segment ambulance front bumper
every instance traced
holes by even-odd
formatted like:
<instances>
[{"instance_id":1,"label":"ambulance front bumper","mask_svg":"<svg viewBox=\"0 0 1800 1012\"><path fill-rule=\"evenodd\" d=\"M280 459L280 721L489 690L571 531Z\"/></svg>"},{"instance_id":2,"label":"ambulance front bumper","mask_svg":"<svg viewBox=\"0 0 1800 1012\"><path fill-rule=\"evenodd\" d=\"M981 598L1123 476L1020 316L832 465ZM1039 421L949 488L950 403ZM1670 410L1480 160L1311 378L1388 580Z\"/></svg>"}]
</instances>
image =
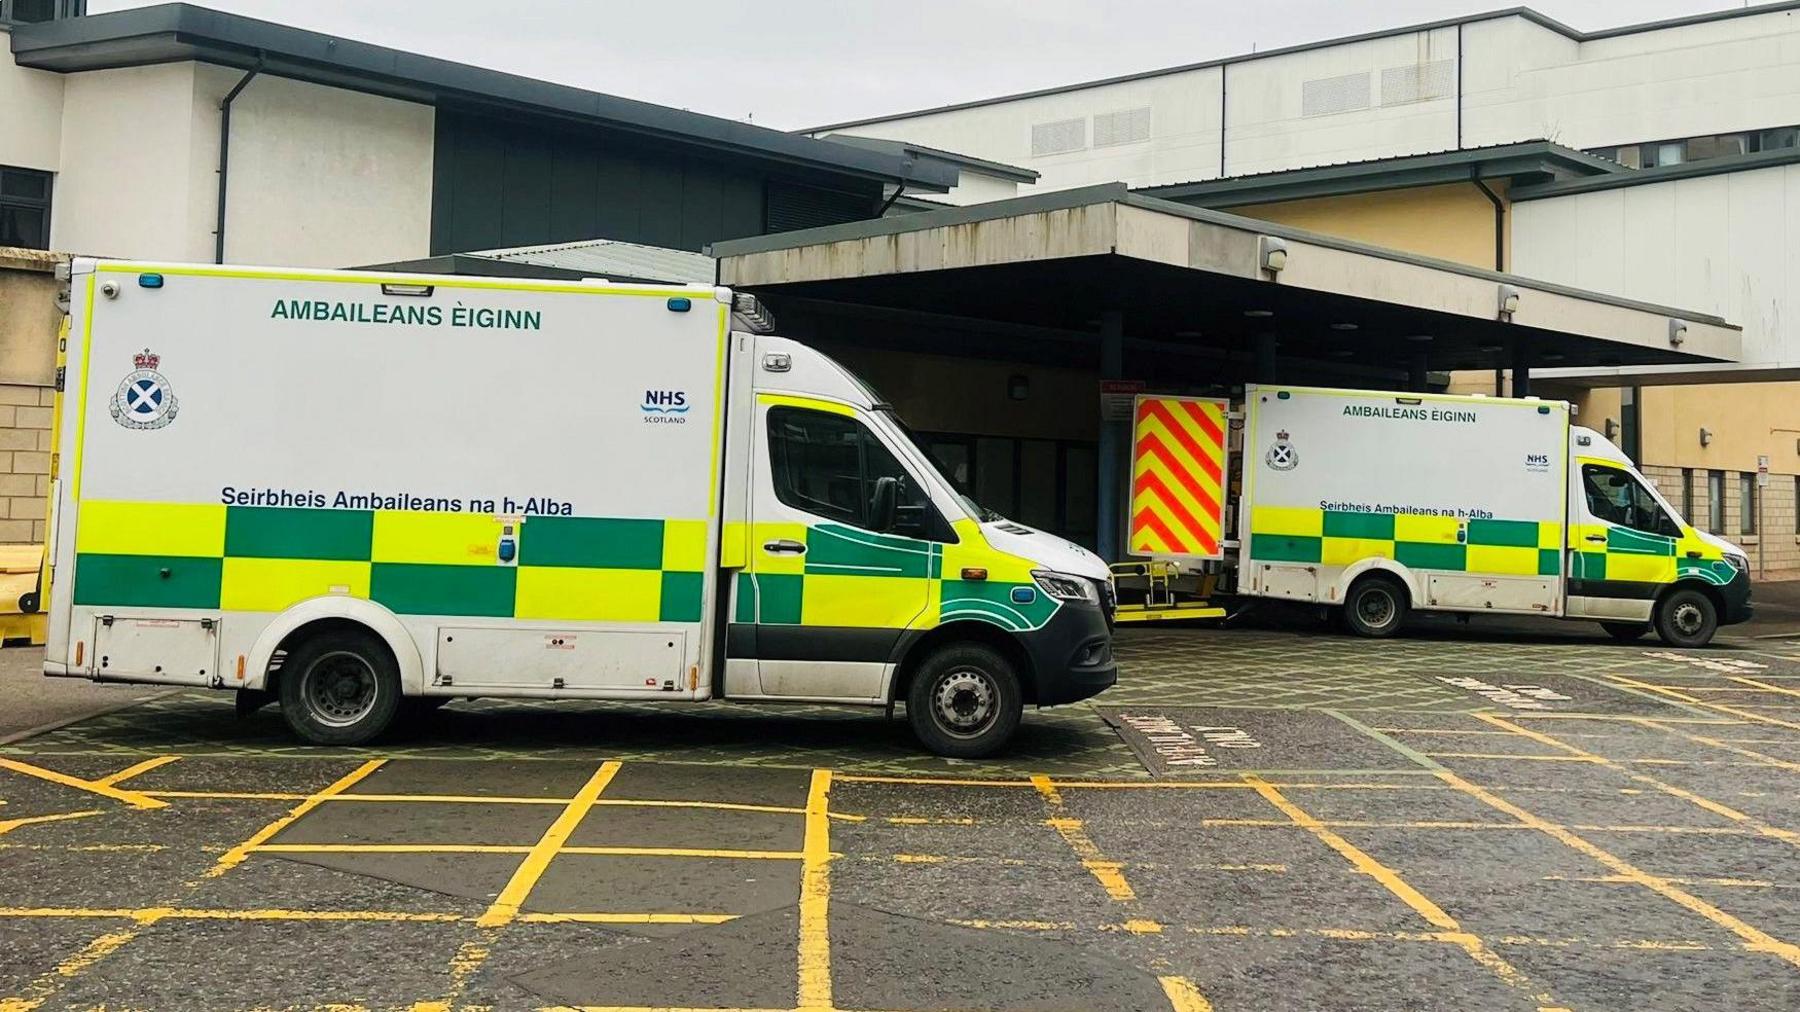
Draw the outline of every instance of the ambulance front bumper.
<instances>
[{"instance_id":1,"label":"ambulance front bumper","mask_svg":"<svg viewBox=\"0 0 1800 1012\"><path fill-rule=\"evenodd\" d=\"M1043 627L1021 637L1025 649L1030 657L1035 678L1035 704L1039 706L1063 705L1090 698L1117 683L1117 666L1113 657L1111 632L1105 611L1100 605L1066 602Z\"/></svg>"},{"instance_id":2,"label":"ambulance front bumper","mask_svg":"<svg viewBox=\"0 0 1800 1012\"><path fill-rule=\"evenodd\" d=\"M1751 599L1751 583L1747 569L1739 569L1733 579L1727 584L1720 588L1720 595L1724 604L1719 618L1719 625L1730 625L1745 622L1753 616L1754 609Z\"/></svg>"}]
</instances>

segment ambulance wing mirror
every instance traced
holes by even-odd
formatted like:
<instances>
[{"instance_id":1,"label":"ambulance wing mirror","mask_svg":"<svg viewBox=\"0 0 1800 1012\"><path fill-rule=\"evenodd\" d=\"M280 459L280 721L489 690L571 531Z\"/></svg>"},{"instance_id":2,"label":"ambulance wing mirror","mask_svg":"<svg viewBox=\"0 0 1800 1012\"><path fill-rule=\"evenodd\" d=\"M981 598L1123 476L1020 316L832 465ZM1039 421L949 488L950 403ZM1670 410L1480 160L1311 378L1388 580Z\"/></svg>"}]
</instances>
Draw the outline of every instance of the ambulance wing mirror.
<instances>
[{"instance_id":1,"label":"ambulance wing mirror","mask_svg":"<svg viewBox=\"0 0 1800 1012\"><path fill-rule=\"evenodd\" d=\"M885 532L892 529L896 520L900 478L889 476L877 479L870 502L869 522L872 529L878 532Z\"/></svg>"}]
</instances>

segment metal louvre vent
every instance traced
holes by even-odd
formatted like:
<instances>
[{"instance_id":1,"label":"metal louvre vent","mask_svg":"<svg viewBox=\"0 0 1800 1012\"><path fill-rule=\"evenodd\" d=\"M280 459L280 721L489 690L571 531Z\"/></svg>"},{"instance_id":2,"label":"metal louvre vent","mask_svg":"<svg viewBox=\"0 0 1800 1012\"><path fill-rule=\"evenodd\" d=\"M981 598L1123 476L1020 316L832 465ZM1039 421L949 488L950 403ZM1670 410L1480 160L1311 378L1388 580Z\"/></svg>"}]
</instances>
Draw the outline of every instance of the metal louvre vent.
<instances>
[{"instance_id":1,"label":"metal louvre vent","mask_svg":"<svg viewBox=\"0 0 1800 1012\"><path fill-rule=\"evenodd\" d=\"M1097 148L1145 141L1150 138L1151 126L1151 108L1143 107L1093 116L1093 146Z\"/></svg>"},{"instance_id":2,"label":"metal louvre vent","mask_svg":"<svg viewBox=\"0 0 1800 1012\"><path fill-rule=\"evenodd\" d=\"M1434 100L1450 97L1454 78L1454 62L1451 58L1383 69L1381 79L1381 105L1388 106Z\"/></svg>"},{"instance_id":3,"label":"metal louvre vent","mask_svg":"<svg viewBox=\"0 0 1800 1012\"><path fill-rule=\"evenodd\" d=\"M767 186L765 211L766 233L776 233L837 224L869 218L874 214L874 206L867 196L793 183L770 181Z\"/></svg>"},{"instance_id":4,"label":"metal louvre vent","mask_svg":"<svg viewBox=\"0 0 1800 1012\"><path fill-rule=\"evenodd\" d=\"M1083 150L1086 146L1086 121L1082 117L1032 125L1032 155L1041 156Z\"/></svg>"},{"instance_id":5,"label":"metal louvre vent","mask_svg":"<svg viewBox=\"0 0 1800 1012\"><path fill-rule=\"evenodd\" d=\"M1368 71L1353 74L1310 80L1303 83L1301 112L1303 116L1320 116L1367 109L1370 104L1371 76Z\"/></svg>"}]
</instances>

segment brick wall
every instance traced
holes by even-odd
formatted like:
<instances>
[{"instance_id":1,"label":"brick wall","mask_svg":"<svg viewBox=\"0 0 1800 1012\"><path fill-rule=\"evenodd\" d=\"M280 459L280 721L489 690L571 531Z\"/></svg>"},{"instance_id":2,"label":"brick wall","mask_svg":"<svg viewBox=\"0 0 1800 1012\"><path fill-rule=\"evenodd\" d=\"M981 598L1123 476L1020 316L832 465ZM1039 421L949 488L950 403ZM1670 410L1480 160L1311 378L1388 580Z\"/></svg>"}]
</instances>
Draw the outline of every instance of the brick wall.
<instances>
[{"instance_id":1,"label":"brick wall","mask_svg":"<svg viewBox=\"0 0 1800 1012\"><path fill-rule=\"evenodd\" d=\"M1800 578L1800 535L1797 531L1797 478L1790 474L1770 474L1768 487L1760 489L1761 499L1755 534L1742 534L1741 472L1724 471L1723 521L1714 532L1746 549L1753 573L1773 578ZM1684 520L1705 531L1711 522L1711 484L1708 469L1687 469L1691 486L1691 510ZM1676 509L1683 510L1684 468L1650 465L1641 468Z\"/></svg>"},{"instance_id":2,"label":"brick wall","mask_svg":"<svg viewBox=\"0 0 1800 1012\"><path fill-rule=\"evenodd\" d=\"M55 296L61 284L55 279L56 266L66 258L45 251L0 247L0 544L40 544L45 537L54 372L57 334L63 317Z\"/></svg>"},{"instance_id":3,"label":"brick wall","mask_svg":"<svg viewBox=\"0 0 1800 1012\"><path fill-rule=\"evenodd\" d=\"M45 537L51 439L51 407L54 391L51 387L20 384L0 384L0 543L42 543Z\"/></svg>"}]
</instances>

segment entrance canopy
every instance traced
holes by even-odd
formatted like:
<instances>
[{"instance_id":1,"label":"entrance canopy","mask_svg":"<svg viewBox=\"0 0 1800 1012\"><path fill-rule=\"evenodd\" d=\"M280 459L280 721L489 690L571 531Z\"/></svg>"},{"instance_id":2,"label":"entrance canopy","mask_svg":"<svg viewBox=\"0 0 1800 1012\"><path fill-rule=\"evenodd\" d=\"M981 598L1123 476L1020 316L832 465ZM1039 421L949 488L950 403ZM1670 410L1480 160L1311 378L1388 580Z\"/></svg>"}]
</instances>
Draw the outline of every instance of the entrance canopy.
<instances>
[{"instance_id":1,"label":"entrance canopy","mask_svg":"<svg viewBox=\"0 0 1800 1012\"><path fill-rule=\"evenodd\" d=\"M720 283L757 293L772 306L783 333L913 349L1099 365L1103 375L1150 376L1213 384L1266 380L1421 387L1426 370L1728 363L1739 358L1740 329L1714 316L1624 299L1306 232L1257 220L1132 194L1121 183L715 244Z\"/></svg>"}]
</instances>

